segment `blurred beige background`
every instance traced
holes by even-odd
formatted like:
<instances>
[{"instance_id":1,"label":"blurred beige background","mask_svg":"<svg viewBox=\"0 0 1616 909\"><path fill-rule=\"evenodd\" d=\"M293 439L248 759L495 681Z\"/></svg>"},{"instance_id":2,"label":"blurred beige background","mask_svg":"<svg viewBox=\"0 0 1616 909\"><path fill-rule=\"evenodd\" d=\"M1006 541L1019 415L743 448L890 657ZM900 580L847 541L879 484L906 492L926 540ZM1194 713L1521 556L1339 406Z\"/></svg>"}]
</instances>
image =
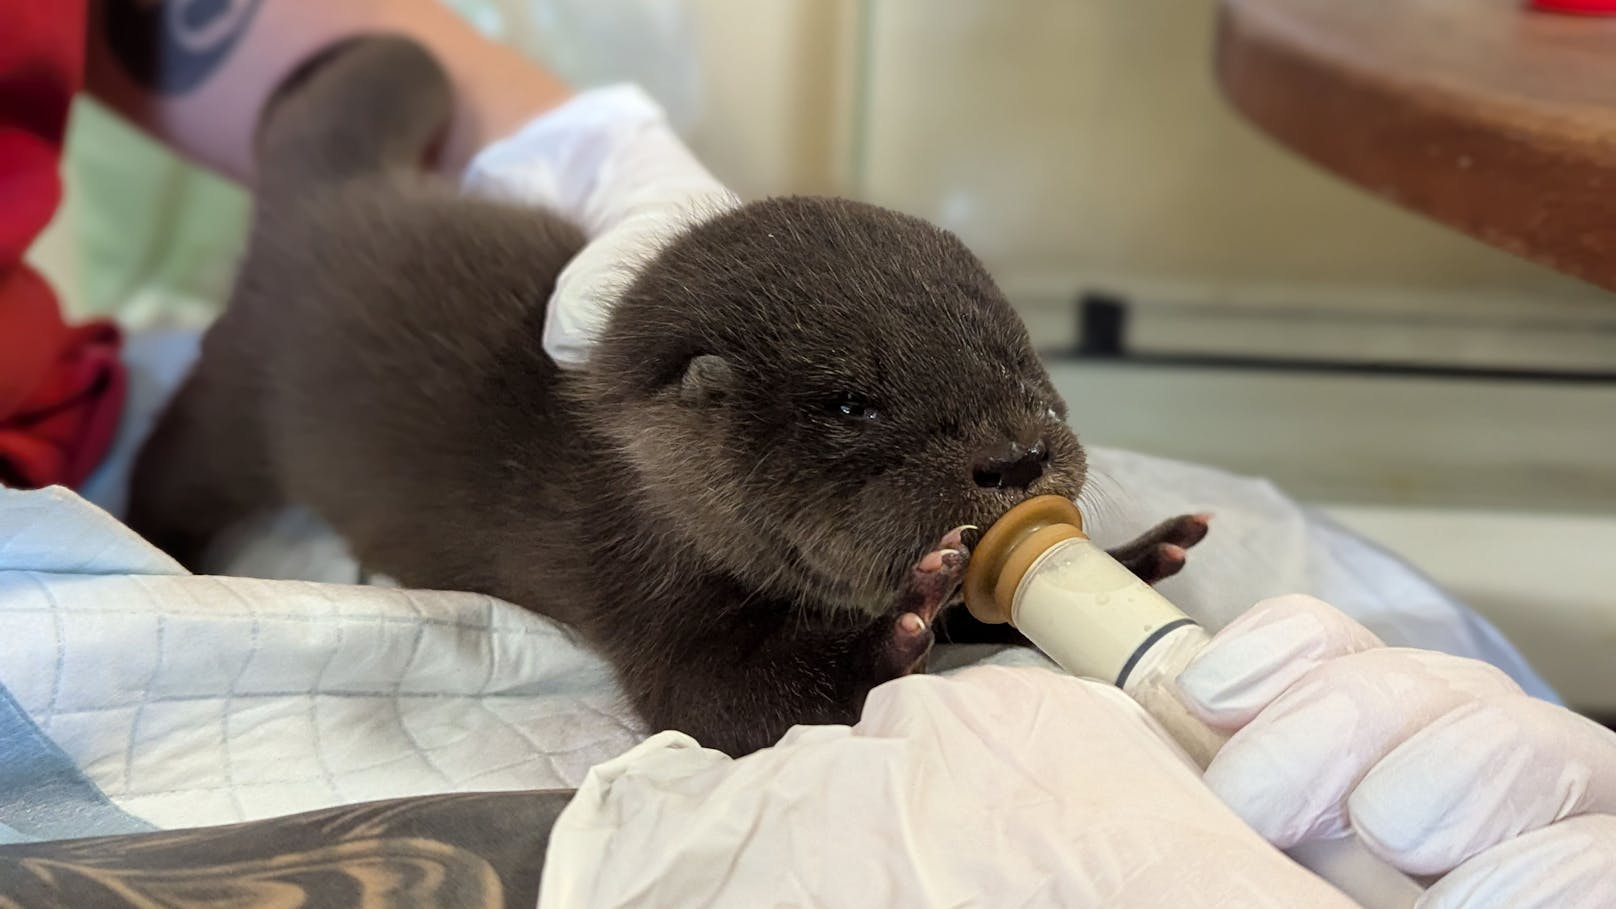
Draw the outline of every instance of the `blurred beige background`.
<instances>
[{"instance_id":1,"label":"blurred beige background","mask_svg":"<svg viewBox=\"0 0 1616 909\"><path fill-rule=\"evenodd\" d=\"M703 159L744 196L816 191L854 195L930 218L963 234L1017 299L1031 305L1065 301L1080 286L1101 286L1142 295L1155 302L1292 306L1303 304L1398 308L1411 299L1465 313L1511 313L1520 303L1613 326L1607 295L1439 228L1320 175L1240 122L1224 105L1209 77L1214 4L1203 0L684 0L449 0L486 30L549 60L583 84L637 77L665 102ZM203 219L215 228L240 218L244 208L230 192L168 160L95 111L81 110L69 165L78 215L100 214L117 195L129 211L161 213L170 229ZM130 224L131 231L161 238L138 279L217 291L216 251L239 238L198 229L179 235ZM84 289L74 303L101 311L123 303L99 285ZM99 264L113 253L81 218L77 240Z\"/></svg>"},{"instance_id":2,"label":"blurred beige background","mask_svg":"<svg viewBox=\"0 0 1616 909\"><path fill-rule=\"evenodd\" d=\"M1404 213L1297 160L1237 119L1210 80L1215 3L1197 0L450 0L479 26L545 60L582 85L635 78L661 99L704 161L746 197L795 192L850 194L925 217L957 231L986 261L1047 351L1059 352L1076 340L1072 299L1087 291L1121 294L1134 304L1133 337L1141 351L1433 363L1486 368L1616 370L1616 299ZM1050 359L1083 438L1267 476L1405 554L1500 623L1573 699L1616 711L1616 567L1616 385L1118 365ZM78 313L116 313L130 325L206 321L224 299L247 208L240 192L174 161L86 103L77 110L68 164L69 202L37 255Z\"/></svg>"}]
</instances>

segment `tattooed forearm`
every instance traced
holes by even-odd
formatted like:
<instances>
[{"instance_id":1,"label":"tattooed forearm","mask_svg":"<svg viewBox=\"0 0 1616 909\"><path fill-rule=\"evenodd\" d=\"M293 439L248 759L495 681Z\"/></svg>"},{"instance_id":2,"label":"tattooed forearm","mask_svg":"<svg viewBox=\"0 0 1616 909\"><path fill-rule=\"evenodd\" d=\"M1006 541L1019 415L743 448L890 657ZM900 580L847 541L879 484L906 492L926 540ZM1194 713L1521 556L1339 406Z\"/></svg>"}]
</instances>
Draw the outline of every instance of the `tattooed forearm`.
<instances>
[{"instance_id":1,"label":"tattooed forearm","mask_svg":"<svg viewBox=\"0 0 1616 909\"><path fill-rule=\"evenodd\" d=\"M185 94L206 82L232 52L241 36L248 30L261 0L105 0L103 22L107 47L130 77L144 88L165 95Z\"/></svg>"},{"instance_id":2,"label":"tattooed forearm","mask_svg":"<svg viewBox=\"0 0 1616 909\"><path fill-rule=\"evenodd\" d=\"M452 906L470 909L529 909L535 904L549 831L573 792L560 790L427 796L354 805L229 826L0 847L0 907L98 907L126 909L160 906L184 909L223 905L252 909L286 906Z\"/></svg>"},{"instance_id":3,"label":"tattooed forearm","mask_svg":"<svg viewBox=\"0 0 1616 909\"><path fill-rule=\"evenodd\" d=\"M455 89L454 114L435 164L455 180L478 149L570 97L570 88L516 50L488 39L444 0L89 0L84 86L98 100L182 156L238 181L251 181L255 160L254 139L263 107L282 80L324 49L361 34L388 33L411 37L426 47L450 74ZM0 43L6 41L6 1L0 0Z\"/></svg>"}]
</instances>

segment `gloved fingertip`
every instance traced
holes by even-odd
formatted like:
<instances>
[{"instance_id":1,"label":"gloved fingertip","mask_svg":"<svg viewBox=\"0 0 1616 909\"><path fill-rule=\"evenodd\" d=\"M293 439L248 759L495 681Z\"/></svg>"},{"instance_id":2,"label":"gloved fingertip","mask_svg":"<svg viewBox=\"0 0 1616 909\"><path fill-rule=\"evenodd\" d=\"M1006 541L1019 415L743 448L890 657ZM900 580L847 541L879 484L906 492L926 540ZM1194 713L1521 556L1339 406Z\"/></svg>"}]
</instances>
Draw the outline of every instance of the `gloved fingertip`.
<instances>
[{"instance_id":1,"label":"gloved fingertip","mask_svg":"<svg viewBox=\"0 0 1616 909\"><path fill-rule=\"evenodd\" d=\"M1463 793L1455 791L1454 781L1464 778L1472 786L1481 784L1479 779L1471 779L1474 762L1428 727L1405 741L1370 769L1348 798L1348 811L1355 832L1370 850L1410 874L1443 874L1476 850L1468 847L1476 837L1487 839L1486 832L1475 828L1488 826L1486 816L1462 821L1461 816L1468 814Z\"/></svg>"},{"instance_id":2,"label":"gloved fingertip","mask_svg":"<svg viewBox=\"0 0 1616 909\"><path fill-rule=\"evenodd\" d=\"M1444 874L1468 858L1518 832L1523 818L1507 810L1512 763L1507 754L1515 734L1506 723L1500 728L1495 713L1484 700L1463 703L1436 718L1395 747L1370 769L1348 799L1348 809L1355 830L1370 849L1409 873L1427 875Z\"/></svg>"},{"instance_id":3,"label":"gloved fingertip","mask_svg":"<svg viewBox=\"0 0 1616 909\"><path fill-rule=\"evenodd\" d=\"M1329 658L1379 646L1381 642L1355 621L1314 597L1294 595L1263 600L1218 633L1176 681L1184 703L1203 720L1220 728L1233 729L1247 722L1315 666Z\"/></svg>"},{"instance_id":4,"label":"gloved fingertip","mask_svg":"<svg viewBox=\"0 0 1616 909\"><path fill-rule=\"evenodd\" d=\"M1473 857L1434 883L1417 904L1418 909L1605 909L1616 904L1616 815L1584 815L1517 837Z\"/></svg>"},{"instance_id":5,"label":"gloved fingertip","mask_svg":"<svg viewBox=\"0 0 1616 909\"><path fill-rule=\"evenodd\" d=\"M1516 690L1466 701L1432 721L1392 750L1367 773L1348 801L1352 823L1368 846L1411 873L1440 874L1525 832L1549 827L1572 815L1616 806L1616 789L1604 767L1616 768L1616 739L1605 740L1606 731L1560 707L1534 699Z\"/></svg>"},{"instance_id":6,"label":"gloved fingertip","mask_svg":"<svg viewBox=\"0 0 1616 909\"><path fill-rule=\"evenodd\" d=\"M1438 875L1452 868L1457 862L1449 858L1449 850L1439 845L1434 849L1426 842L1433 834L1425 825L1400 813L1380 793L1365 797L1361 786L1348 797L1347 810L1353 830L1368 850L1390 864L1411 875Z\"/></svg>"},{"instance_id":7,"label":"gloved fingertip","mask_svg":"<svg viewBox=\"0 0 1616 909\"><path fill-rule=\"evenodd\" d=\"M1304 837L1304 825L1298 824L1290 808L1295 803L1278 794L1273 787L1263 785L1261 781L1273 779L1276 768L1261 766L1262 760L1252 761L1250 755L1241 755L1236 759L1219 761L1216 757L1203 776L1203 783L1247 825L1265 840L1281 849L1292 847Z\"/></svg>"},{"instance_id":8,"label":"gloved fingertip","mask_svg":"<svg viewBox=\"0 0 1616 909\"><path fill-rule=\"evenodd\" d=\"M1250 827L1282 850L1312 838L1340 835L1348 831L1344 800L1367 761L1353 758L1349 721L1340 724L1334 717L1322 728L1318 722L1320 711L1310 697L1299 703L1280 703L1234 735L1214 757L1203 774L1203 782Z\"/></svg>"}]
</instances>

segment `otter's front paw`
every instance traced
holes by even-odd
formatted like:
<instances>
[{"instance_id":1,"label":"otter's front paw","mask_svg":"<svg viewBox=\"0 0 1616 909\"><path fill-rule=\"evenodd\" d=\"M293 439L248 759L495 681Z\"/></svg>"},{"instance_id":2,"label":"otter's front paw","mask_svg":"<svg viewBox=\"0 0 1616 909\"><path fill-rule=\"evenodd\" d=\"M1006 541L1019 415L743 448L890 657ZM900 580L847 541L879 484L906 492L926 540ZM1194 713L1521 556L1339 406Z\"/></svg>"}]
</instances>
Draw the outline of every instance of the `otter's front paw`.
<instances>
[{"instance_id":1,"label":"otter's front paw","mask_svg":"<svg viewBox=\"0 0 1616 909\"><path fill-rule=\"evenodd\" d=\"M1109 551L1110 555L1146 582L1153 584L1172 576L1184 567L1188 549L1205 538L1208 532L1211 515L1207 514L1180 515L1163 522L1129 543Z\"/></svg>"},{"instance_id":2,"label":"otter's front paw","mask_svg":"<svg viewBox=\"0 0 1616 909\"><path fill-rule=\"evenodd\" d=\"M934 550L922 557L912 570L907 584L893 609L881 621L889 626L883 662L891 677L899 677L921 669L935 639L933 624L939 611L958 591L968 565L969 551L961 537L968 528L962 526L947 533Z\"/></svg>"}]
</instances>

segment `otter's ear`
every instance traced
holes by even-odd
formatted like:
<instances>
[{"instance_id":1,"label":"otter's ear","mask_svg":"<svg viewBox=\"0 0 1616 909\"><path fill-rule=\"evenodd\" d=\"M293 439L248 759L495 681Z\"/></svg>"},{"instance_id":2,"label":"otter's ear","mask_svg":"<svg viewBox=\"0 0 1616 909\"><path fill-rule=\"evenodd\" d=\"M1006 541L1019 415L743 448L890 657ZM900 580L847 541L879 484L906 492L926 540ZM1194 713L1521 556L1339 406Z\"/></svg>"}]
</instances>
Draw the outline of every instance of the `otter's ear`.
<instances>
[{"instance_id":1,"label":"otter's ear","mask_svg":"<svg viewBox=\"0 0 1616 909\"><path fill-rule=\"evenodd\" d=\"M681 380L679 392L680 400L687 405L700 407L713 405L723 400L733 389L734 374L728 363L719 356L707 354L694 357L688 364Z\"/></svg>"}]
</instances>

